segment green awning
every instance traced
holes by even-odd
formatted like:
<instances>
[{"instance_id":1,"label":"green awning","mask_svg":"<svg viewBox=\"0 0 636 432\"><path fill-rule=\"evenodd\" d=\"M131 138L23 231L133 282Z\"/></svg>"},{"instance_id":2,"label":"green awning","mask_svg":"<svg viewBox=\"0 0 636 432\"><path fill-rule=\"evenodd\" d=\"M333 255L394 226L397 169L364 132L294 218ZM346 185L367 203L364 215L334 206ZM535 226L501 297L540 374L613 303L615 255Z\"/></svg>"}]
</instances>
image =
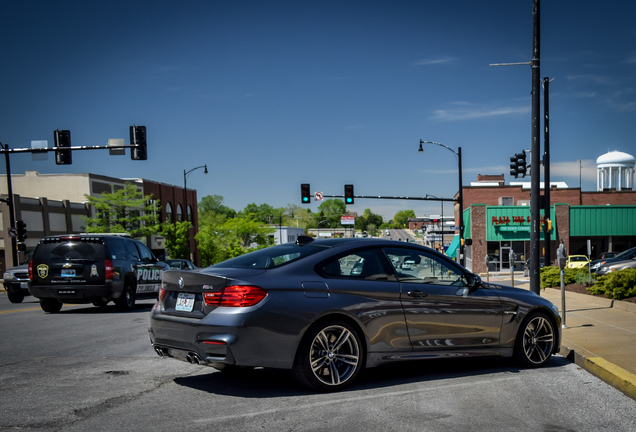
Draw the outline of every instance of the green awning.
<instances>
[{"instance_id":1,"label":"green awning","mask_svg":"<svg viewBox=\"0 0 636 432\"><path fill-rule=\"evenodd\" d=\"M459 235L455 235L448 248L446 251L446 254L451 257L456 258L456 254L459 248L460 242Z\"/></svg>"}]
</instances>

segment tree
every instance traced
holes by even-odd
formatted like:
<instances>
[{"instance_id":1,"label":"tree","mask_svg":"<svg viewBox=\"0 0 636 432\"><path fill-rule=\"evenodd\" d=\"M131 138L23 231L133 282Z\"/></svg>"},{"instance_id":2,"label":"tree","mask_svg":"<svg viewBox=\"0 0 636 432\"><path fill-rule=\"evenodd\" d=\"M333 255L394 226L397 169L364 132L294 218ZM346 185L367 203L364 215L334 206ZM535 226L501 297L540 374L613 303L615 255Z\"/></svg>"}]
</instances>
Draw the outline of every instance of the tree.
<instances>
[{"instance_id":1,"label":"tree","mask_svg":"<svg viewBox=\"0 0 636 432\"><path fill-rule=\"evenodd\" d=\"M398 229L401 228L408 228L408 222L410 218L415 218L416 216L414 211L409 209L410 210L402 210L396 213L393 219L394 224L394 228Z\"/></svg>"},{"instance_id":2,"label":"tree","mask_svg":"<svg viewBox=\"0 0 636 432\"><path fill-rule=\"evenodd\" d=\"M236 211L228 207L223 204L224 196L216 195L210 195L203 197L198 206L198 210L199 214L213 213L220 216L225 219L232 218L236 216Z\"/></svg>"},{"instance_id":3,"label":"tree","mask_svg":"<svg viewBox=\"0 0 636 432\"><path fill-rule=\"evenodd\" d=\"M347 212L345 203L341 200L329 199L321 203L318 208L319 212L314 214L313 213L314 221L313 227L321 228L336 228L341 226L341 217Z\"/></svg>"},{"instance_id":4,"label":"tree","mask_svg":"<svg viewBox=\"0 0 636 432\"><path fill-rule=\"evenodd\" d=\"M166 223L162 224L161 229L162 234L165 240L165 247L168 257L176 259L189 259L189 231L192 225L189 221L179 221L174 224L170 223Z\"/></svg>"},{"instance_id":5,"label":"tree","mask_svg":"<svg viewBox=\"0 0 636 432\"><path fill-rule=\"evenodd\" d=\"M195 236L201 256L202 265L206 266L232 258L256 249L268 246L273 244L273 238L269 236L276 230L266 225L270 223L278 225L284 209L275 209L271 206L266 204L249 204L243 211L238 214L233 210L223 205L223 197L217 195L204 197L199 206L199 231Z\"/></svg>"},{"instance_id":6,"label":"tree","mask_svg":"<svg viewBox=\"0 0 636 432\"><path fill-rule=\"evenodd\" d=\"M99 197L94 197L86 194L85 198L96 210L96 218L85 217L87 232L95 233L99 232L108 233L116 233L127 232L133 237L143 237L152 235L159 231L158 210L158 202L152 200L152 195L144 196L134 183L126 182L124 187L110 193L104 193Z\"/></svg>"},{"instance_id":7,"label":"tree","mask_svg":"<svg viewBox=\"0 0 636 432\"><path fill-rule=\"evenodd\" d=\"M375 236L378 229L383 223L383 219L381 215L373 214L370 209L365 209L363 215L357 217L355 225L356 229L362 231L366 231L370 235Z\"/></svg>"}]
</instances>

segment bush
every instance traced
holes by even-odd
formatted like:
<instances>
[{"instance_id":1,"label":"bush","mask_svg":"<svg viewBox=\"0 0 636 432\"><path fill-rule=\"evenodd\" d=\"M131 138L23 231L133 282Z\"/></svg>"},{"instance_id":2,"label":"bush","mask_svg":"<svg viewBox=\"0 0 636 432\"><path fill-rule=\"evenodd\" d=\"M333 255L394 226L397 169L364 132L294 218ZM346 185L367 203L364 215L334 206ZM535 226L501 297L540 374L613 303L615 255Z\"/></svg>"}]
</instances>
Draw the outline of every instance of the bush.
<instances>
[{"instance_id":1,"label":"bush","mask_svg":"<svg viewBox=\"0 0 636 432\"><path fill-rule=\"evenodd\" d=\"M555 287L560 287L560 277L561 269L558 267L550 266L541 268L540 276L541 286L542 288ZM588 271L583 269L576 269L566 268L564 271L564 284L567 285L577 283L585 283L580 281L589 280Z\"/></svg>"},{"instance_id":2,"label":"bush","mask_svg":"<svg viewBox=\"0 0 636 432\"><path fill-rule=\"evenodd\" d=\"M636 296L636 269L632 268L622 270L598 277L596 283L587 290L596 295L604 294L607 298L620 300L626 298Z\"/></svg>"}]
</instances>

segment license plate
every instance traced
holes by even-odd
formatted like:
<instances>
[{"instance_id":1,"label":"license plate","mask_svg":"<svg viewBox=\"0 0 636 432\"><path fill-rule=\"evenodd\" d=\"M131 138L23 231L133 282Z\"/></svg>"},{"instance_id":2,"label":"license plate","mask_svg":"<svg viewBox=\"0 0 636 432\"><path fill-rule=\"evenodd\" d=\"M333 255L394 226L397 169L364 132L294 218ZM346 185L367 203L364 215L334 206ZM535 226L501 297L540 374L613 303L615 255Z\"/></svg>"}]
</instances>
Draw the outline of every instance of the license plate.
<instances>
[{"instance_id":1,"label":"license plate","mask_svg":"<svg viewBox=\"0 0 636 432\"><path fill-rule=\"evenodd\" d=\"M21 282L20 285L21 288L24 289L28 289L29 287L29 286L28 282Z\"/></svg>"},{"instance_id":2,"label":"license plate","mask_svg":"<svg viewBox=\"0 0 636 432\"><path fill-rule=\"evenodd\" d=\"M193 310L194 305L195 301L195 294L185 293L179 293L177 298L177 302L174 310L181 311L185 311L189 312Z\"/></svg>"},{"instance_id":3,"label":"license plate","mask_svg":"<svg viewBox=\"0 0 636 432\"><path fill-rule=\"evenodd\" d=\"M75 269L62 269L61 272L61 276L64 277L75 277L76 275Z\"/></svg>"}]
</instances>

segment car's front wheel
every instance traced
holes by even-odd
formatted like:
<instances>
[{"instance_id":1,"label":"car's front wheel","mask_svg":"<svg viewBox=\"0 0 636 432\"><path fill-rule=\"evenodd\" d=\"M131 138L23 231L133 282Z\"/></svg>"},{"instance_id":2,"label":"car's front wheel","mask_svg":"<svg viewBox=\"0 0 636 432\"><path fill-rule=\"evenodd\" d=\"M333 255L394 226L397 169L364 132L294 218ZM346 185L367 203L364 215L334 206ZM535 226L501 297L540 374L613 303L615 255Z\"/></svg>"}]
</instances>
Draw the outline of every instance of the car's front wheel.
<instances>
[{"instance_id":1,"label":"car's front wheel","mask_svg":"<svg viewBox=\"0 0 636 432\"><path fill-rule=\"evenodd\" d=\"M516 360L523 366L528 367L538 367L542 366L549 360L554 348L555 338L555 334L554 325L544 313L539 312L530 315L525 319L519 329L515 345L514 355Z\"/></svg>"},{"instance_id":2,"label":"car's front wheel","mask_svg":"<svg viewBox=\"0 0 636 432\"><path fill-rule=\"evenodd\" d=\"M341 320L333 319L322 323L310 329L301 342L294 363L292 372L297 381L311 389L321 391L334 391L339 390L351 384L363 368L364 356L363 342L357 330L350 324Z\"/></svg>"},{"instance_id":3,"label":"car's front wheel","mask_svg":"<svg viewBox=\"0 0 636 432\"><path fill-rule=\"evenodd\" d=\"M44 312L52 313L56 313L60 311L62 307L62 302L58 301L57 299L51 298L43 298L39 300L41 308Z\"/></svg>"}]
</instances>

